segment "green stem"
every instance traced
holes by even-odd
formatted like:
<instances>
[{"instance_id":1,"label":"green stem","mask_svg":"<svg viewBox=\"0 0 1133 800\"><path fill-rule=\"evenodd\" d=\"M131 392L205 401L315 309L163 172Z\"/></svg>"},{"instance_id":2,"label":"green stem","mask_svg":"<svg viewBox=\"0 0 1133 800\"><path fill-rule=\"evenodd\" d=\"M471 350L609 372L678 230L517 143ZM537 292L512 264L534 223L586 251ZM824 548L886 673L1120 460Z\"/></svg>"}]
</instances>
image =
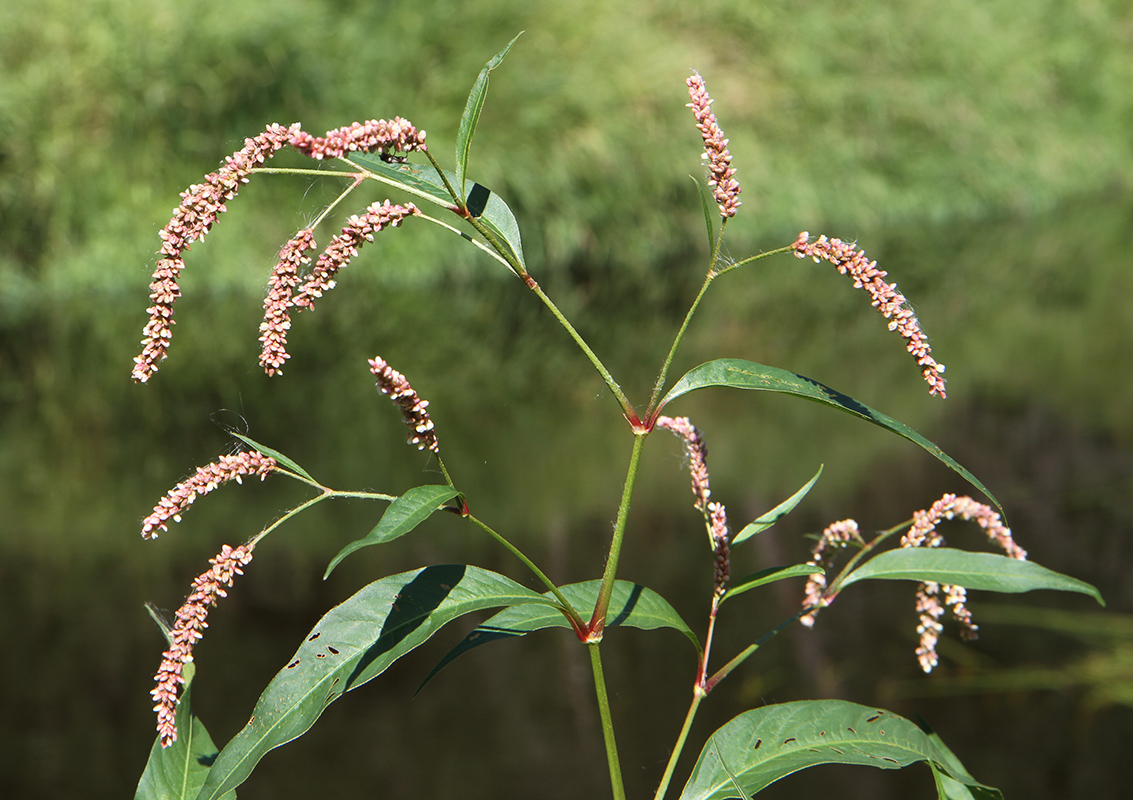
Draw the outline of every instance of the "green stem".
<instances>
[{"instance_id":1,"label":"green stem","mask_svg":"<svg viewBox=\"0 0 1133 800\"><path fill-rule=\"evenodd\" d=\"M694 687L693 699L688 710L683 724L659 785L654 796L654 800L660 800L664 797L675 770L677 762L686 742L699 706L706 695L701 687L698 685Z\"/></svg>"},{"instance_id":2,"label":"green stem","mask_svg":"<svg viewBox=\"0 0 1133 800\"><path fill-rule=\"evenodd\" d=\"M696 297L690 307L675 337L660 371L651 396L646 412L646 420L647 424L652 421L656 404L660 398L667 376L670 367L676 352L699 305L715 275L710 271L706 277Z\"/></svg>"},{"instance_id":3,"label":"green stem","mask_svg":"<svg viewBox=\"0 0 1133 800\"><path fill-rule=\"evenodd\" d=\"M598 642L590 642L588 647L598 704L609 771L612 793L615 800L625 800L625 793L612 719Z\"/></svg>"},{"instance_id":4,"label":"green stem","mask_svg":"<svg viewBox=\"0 0 1133 800\"><path fill-rule=\"evenodd\" d=\"M587 357L615 396L622 408L623 413L632 425L637 419L636 412L618 383L614 379L603 363L569 321L533 278L526 276L525 283L547 307Z\"/></svg>"},{"instance_id":5,"label":"green stem","mask_svg":"<svg viewBox=\"0 0 1133 800\"><path fill-rule=\"evenodd\" d=\"M582 633L585 629L585 624L580 615L555 584L525 554L503 536L486 524L471 514L467 514L467 519L494 539L518 559L543 583L559 602L562 606L576 632Z\"/></svg>"},{"instance_id":6,"label":"green stem","mask_svg":"<svg viewBox=\"0 0 1133 800\"><path fill-rule=\"evenodd\" d=\"M600 641L612 593L621 549L623 543L628 513L636 479L643 445L647 432L635 433L635 439L610 547L596 605L590 623L589 630L593 641Z\"/></svg>"}]
</instances>

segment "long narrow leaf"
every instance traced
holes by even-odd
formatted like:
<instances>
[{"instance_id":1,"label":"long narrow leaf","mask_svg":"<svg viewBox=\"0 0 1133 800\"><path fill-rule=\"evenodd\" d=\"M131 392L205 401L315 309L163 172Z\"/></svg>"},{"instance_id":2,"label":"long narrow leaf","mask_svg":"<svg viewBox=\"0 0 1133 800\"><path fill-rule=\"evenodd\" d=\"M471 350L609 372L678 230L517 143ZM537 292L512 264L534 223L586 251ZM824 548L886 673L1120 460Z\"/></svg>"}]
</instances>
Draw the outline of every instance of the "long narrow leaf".
<instances>
[{"instance_id":1,"label":"long narrow leaf","mask_svg":"<svg viewBox=\"0 0 1133 800\"><path fill-rule=\"evenodd\" d=\"M805 496L815 484L824 470L821 464L814 477L789 498L743 528L733 539L730 544L734 545L769 528L789 513Z\"/></svg>"},{"instance_id":2,"label":"long narrow leaf","mask_svg":"<svg viewBox=\"0 0 1133 800\"><path fill-rule=\"evenodd\" d=\"M763 585L780 580L824 572L823 568L809 564L800 564L791 566L768 568L749 575L739 581L725 593L721 600L721 604L728 599Z\"/></svg>"},{"instance_id":3,"label":"long narrow leaf","mask_svg":"<svg viewBox=\"0 0 1133 800\"><path fill-rule=\"evenodd\" d=\"M417 689L417 693L452 661L471 650L494 641L522 636L534 631L554 627L570 629L570 625L563 613L556 608L547 606L524 605L510 607L487 619L444 656ZM641 585L619 580L615 582L606 624L607 629L620 626L651 630L659 628L671 628L684 634L699 652L700 644L695 635L668 602L657 593ZM600 581L594 580L559 587L565 598L577 609L593 608L596 602ZM544 596L553 602L553 596L548 592Z\"/></svg>"},{"instance_id":4,"label":"long narrow leaf","mask_svg":"<svg viewBox=\"0 0 1133 800\"><path fill-rule=\"evenodd\" d=\"M701 365L689 371L673 386L660 403L660 408L672 400L694 390L714 386L722 386L741 389L768 391L798 396L830 406L863 419L897 434L917 444L969 481L1002 510L998 501L976 477L937 446L907 426L842 393L813 380L789 371L740 359L718 359Z\"/></svg>"},{"instance_id":5,"label":"long narrow leaf","mask_svg":"<svg viewBox=\"0 0 1133 800\"><path fill-rule=\"evenodd\" d=\"M290 458L275 450L267 447L243 435L231 431L232 435L250 446L257 451L264 455L274 459L280 464L290 470L312 481L317 483L312 476Z\"/></svg>"},{"instance_id":6,"label":"long narrow leaf","mask_svg":"<svg viewBox=\"0 0 1133 800\"><path fill-rule=\"evenodd\" d=\"M490 59L479 74L473 86L460 122L455 149L456 181L453 185L459 192L464 193L468 158L471 144L485 100L491 71L500 64L522 32L507 44L505 48Z\"/></svg>"},{"instance_id":7,"label":"long narrow leaf","mask_svg":"<svg viewBox=\"0 0 1133 800\"><path fill-rule=\"evenodd\" d=\"M893 770L924 761L955 781L982 790L976 797L1003 800L999 792L976 782L950 753L940 752L932 738L911 721L888 712L840 700L801 701L768 706L740 714L710 736L681 795L681 800L722 800L739 797L732 783L737 782L748 797L782 778L811 766L834 763L870 766Z\"/></svg>"},{"instance_id":8,"label":"long narrow leaf","mask_svg":"<svg viewBox=\"0 0 1133 800\"><path fill-rule=\"evenodd\" d=\"M367 536L349 543L339 551L329 564L324 575L324 581L339 563L356 550L373 545L386 543L410 532L447 502L460 493L449 486L427 485L412 488L392 502L376 525Z\"/></svg>"},{"instance_id":9,"label":"long narrow leaf","mask_svg":"<svg viewBox=\"0 0 1133 800\"><path fill-rule=\"evenodd\" d=\"M449 210L453 210L453 201L443 183L430 166L418 169L415 165L385 163L375 156L352 154L347 161L366 170L387 184L395 186L417 197ZM465 198L465 204L480 212L476 216L506 245L521 265L525 265L519 228L512 211L498 195L480 184L476 183ZM452 186L457 187L457 175L444 169L444 176ZM473 203L472 194L478 195Z\"/></svg>"},{"instance_id":10,"label":"long narrow leaf","mask_svg":"<svg viewBox=\"0 0 1133 800\"><path fill-rule=\"evenodd\" d=\"M315 626L286 666L276 675L257 702L250 721L220 752L198 797L202 800L212 800L241 785L265 753L307 732L330 703L385 671L392 663L424 642L445 624L462 615L482 609L528 603L547 604L551 601L501 575L468 565L442 565L420 569L375 581L326 614Z\"/></svg>"},{"instance_id":11,"label":"long narrow leaf","mask_svg":"<svg viewBox=\"0 0 1133 800\"><path fill-rule=\"evenodd\" d=\"M882 553L869 560L849 575L843 583L843 587L863 579L905 580L926 581L962 586L968 589L986 590L1007 593L1018 593L1041 589L1077 592L1089 595L1104 607L1104 600L1097 589L1088 583L1056 572L1037 564L991 553L973 552L950 548L903 548Z\"/></svg>"}]
</instances>

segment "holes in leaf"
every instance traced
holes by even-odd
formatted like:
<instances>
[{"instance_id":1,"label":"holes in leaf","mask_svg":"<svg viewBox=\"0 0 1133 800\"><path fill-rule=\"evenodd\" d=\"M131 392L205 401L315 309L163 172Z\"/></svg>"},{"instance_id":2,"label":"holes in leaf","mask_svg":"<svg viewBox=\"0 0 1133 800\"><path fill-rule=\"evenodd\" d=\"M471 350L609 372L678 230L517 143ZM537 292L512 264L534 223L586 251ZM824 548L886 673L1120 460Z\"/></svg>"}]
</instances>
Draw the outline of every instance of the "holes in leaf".
<instances>
[{"instance_id":1,"label":"holes in leaf","mask_svg":"<svg viewBox=\"0 0 1133 800\"><path fill-rule=\"evenodd\" d=\"M327 657L325 653L317 653L316 652L315 657L319 659L323 659Z\"/></svg>"},{"instance_id":2,"label":"holes in leaf","mask_svg":"<svg viewBox=\"0 0 1133 800\"><path fill-rule=\"evenodd\" d=\"M883 757L883 760L899 765L899 762L895 759L891 757Z\"/></svg>"},{"instance_id":3,"label":"holes in leaf","mask_svg":"<svg viewBox=\"0 0 1133 800\"><path fill-rule=\"evenodd\" d=\"M338 655L340 651L331 646L327 645L327 649L331 655Z\"/></svg>"},{"instance_id":4,"label":"holes in leaf","mask_svg":"<svg viewBox=\"0 0 1133 800\"><path fill-rule=\"evenodd\" d=\"M782 745L786 745L797 741L797 737L789 737L783 741Z\"/></svg>"},{"instance_id":5,"label":"holes in leaf","mask_svg":"<svg viewBox=\"0 0 1133 800\"><path fill-rule=\"evenodd\" d=\"M321 636L321 632L315 632L308 638L307 642L312 642L319 638Z\"/></svg>"},{"instance_id":6,"label":"holes in leaf","mask_svg":"<svg viewBox=\"0 0 1133 800\"><path fill-rule=\"evenodd\" d=\"M762 743L762 739L760 738L761 739L757 739L753 747L753 749L758 750Z\"/></svg>"},{"instance_id":7,"label":"holes in leaf","mask_svg":"<svg viewBox=\"0 0 1133 800\"><path fill-rule=\"evenodd\" d=\"M294 661L287 665L286 669L292 669L299 665L301 659L297 657Z\"/></svg>"},{"instance_id":8,"label":"holes in leaf","mask_svg":"<svg viewBox=\"0 0 1133 800\"><path fill-rule=\"evenodd\" d=\"M855 729L852 727L847 727L847 731L853 734L855 734L857 733Z\"/></svg>"},{"instance_id":9,"label":"holes in leaf","mask_svg":"<svg viewBox=\"0 0 1133 800\"><path fill-rule=\"evenodd\" d=\"M881 716L880 712L868 718L867 717L866 723L867 722L871 723L877 721Z\"/></svg>"}]
</instances>

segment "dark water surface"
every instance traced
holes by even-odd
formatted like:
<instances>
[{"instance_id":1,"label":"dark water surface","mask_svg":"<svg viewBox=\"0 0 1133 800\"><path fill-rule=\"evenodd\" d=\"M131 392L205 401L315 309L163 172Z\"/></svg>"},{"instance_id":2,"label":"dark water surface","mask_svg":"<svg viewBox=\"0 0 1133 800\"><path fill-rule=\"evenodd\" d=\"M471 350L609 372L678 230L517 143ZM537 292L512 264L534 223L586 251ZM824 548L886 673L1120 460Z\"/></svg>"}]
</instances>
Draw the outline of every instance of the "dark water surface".
<instances>
[{"instance_id":1,"label":"dark water surface","mask_svg":"<svg viewBox=\"0 0 1133 800\"><path fill-rule=\"evenodd\" d=\"M145 307L119 297L78 298L12 313L0 323L0 596L4 654L0 662L0 795L6 797L123 796L133 791L154 735L148 691L164 645L141 604L175 608L221 544L241 542L308 494L281 478L228 487L199 502L156 543L138 539L139 521L170 486L229 447L230 427L289 454L329 486L395 493L442 480L434 461L406 447L398 413L373 390L365 359L380 353L430 399L447 466L477 514L511 537L560 582L598 577L633 439L604 387L547 313L515 282L372 291L346 283L292 329L294 357L283 378L268 380L255 367L258 297L185 296L170 359L147 387L127 379ZM861 242L913 300L951 381L947 403L930 399L900 344L845 280L829 268L784 257L724 277L709 296L675 367L676 374L713 356L743 357L806 373L916 427L975 472L1002 500L1017 537L1035 561L1097 584L1115 613L1133 613L1133 514L1127 501L1133 482L1133 384L1129 201L1095 197L1036 220L1010 220ZM1117 652L1111 645L1027 626L987 623L977 644L961 645L947 628L939 674L928 680L916 670L912 585L858 585L823 614L815 631L790 629L734 674L705 704L693 743L741 710L772 702L834 696L925 716L977 777L1018 798L1119 797L1133 724L1131 705L1091 705L1089 689L1074 685L1083 658ZM418 681L475 621L463 620L327 711L309 735L269 755L239 793L244 798L306 796L602 797L609 792L585 654L568 634L548 631L463 657L414 700ZM806 559L807 534L850 515L869 530L890 527L963 483L919 449L852 418L788 398L722 391L689 396L669 411L692 416L709 441L714 497L726 503L736 528L788 495L825 462L825 477L795 515L736 552L733 574ZM515 561L458 518L438 514L410 538L355 554L323 583L324 564L342 545L370 530L385 506L337 500L288 523L258 548L256 560L217 610L197 651L196 708L219 743L245 723L256 696L323 612L374 578L431 563L468 561L530 583ZM662 433L648 442L620 574L665 594L694 630L702 631L712 570L676 441ZM603 649L630 796L651 794L683 717L695 662L691 648L674 632L613 631ZM647 292L593 275L585 291L563 291L563 305L636 402L643 402L696 277ZM923 767L895 773L830 767L784 781L765 796L929 797L932 781ZM736 602L715 648L722 661L794 611L802 585L780 584ZM1060 669L1043 684L1015 675L996 691L975 692L956 681L1029 666ZM1046 594L1009 598L1009 604L1097 613L1087 598ZM957 546L983 547L973 527L948 533ZM1118 669L1104 683L1133 685L1133 668Z\"/></svg>"}]
</instances>

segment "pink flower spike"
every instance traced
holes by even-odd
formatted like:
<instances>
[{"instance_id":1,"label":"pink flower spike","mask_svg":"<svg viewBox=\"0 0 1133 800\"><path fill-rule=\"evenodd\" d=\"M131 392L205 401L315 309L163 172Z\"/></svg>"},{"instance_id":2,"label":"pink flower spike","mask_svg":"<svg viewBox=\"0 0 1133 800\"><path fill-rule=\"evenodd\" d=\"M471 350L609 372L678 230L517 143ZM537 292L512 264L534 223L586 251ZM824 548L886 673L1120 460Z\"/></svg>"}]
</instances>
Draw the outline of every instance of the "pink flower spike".
<instances>
[{"instance_id":1,"label":"pink flower spike","mask_svg":"<svg viewBox=\"0 0 1133 800\"><path fill-rule=\"evenodd\" d=\"M341 233L335 236L319 258L314 268L291 300L291 305L300 308L311 308L315 299L335 286L335 277L358 253L363 243L373 241L374 234L389 227L398 227L403 219L410 216L420 216L421 212L414 204L394 205L387 200L382 203L373 203L362 216L355 215L349 218Z\"/></svg>"},{"instance_id":2,"label":"pink flower spike","mask_svg":"<svg viewBox=\"0 0 1133 800\"><path fill-rule=\"evenodd\" d=\"M297 122L288 128L275 124L269 125L262 134L245 140L244 147L228 157L222 167L206 176L201 184L192 185L181 194L181 202L169 222L160 232L162 243L150 287L150 319L143 332L142 353L134 359L133 379L144 384L157 370L159 365L167 356L173 322L173 306L180 293L178 277L185 264L181 255L193 242L203 238L226 209L226 205L237 193L241 185L248 182L251 171L287 144L289 139L301 132Z\"/></svg>"},{"instance_id":3,"label":"pink flower spike","mask_svg":"<svg viewBox=\"0 0 1133 800\"><path fill-rule=\"evenodd\" d=\"M403 411L403 421L410 429L407 439L420 450L426 449L439 454L439 444L427 409L429 402L422 400L403 375L390 367L381 357L369 360L371 371L377 378L377 386L381 392L391 398Z\"/></svg>"},{"instance_id":4,"label":"pink flower spike","mask_svg":"<svg viewBox=\"0 0 1133 800\"><path fill-rule=\"evenodd\" d=\"M209 493L224 484L234 480L240 482L241 476L256 474L263 480L277 468L277 461L254 450L221 456L218 460L198 469L193 476L178 484L162 498L142 524L142 538L157 539L157 529L168 531L167 522L171 519L179 523L180 516L198 497Z\"/></svg>"},{"instance_id":5,"label":"pink flower spike","mask_svg":"<svg viewBox=\"0 0 1133 800\"><path fill-rule=\"evenodd\" d=\"M886 272L878 270L875 261L871 261L853 244L821 236L815 242L810 241L809 233L804 231L791 246L798 258L811 257L814 261L825 260L833 264L840 273L853 279L855 288L864 289L871 297L872 303L889 323L889 329L899 332L906 341L906 348L917 362L930 389L930 394L946 398L944 372L946 368L932 357L930 345L905 297L898 292L896 284L885 282Z\"/></svg>"},{"instance_id":6,"label":"pink flower spike","mask_svg":"<svg viewBox=\"0 0 1133 800\"><path fill-rule=\"evenodd\" d=\"M695 508L703 513L707 513L711 492L709 486L709 474L706 466L707 448L700 431L692 425L688 417L673 418L661 415L656 421L656 426L668 430L683 440L689 463Z\"/></svg>"},{"instance_id":7,"label":"pink flower spike","mask_svg":"<svg viewBox=\"0 0 1133 800\"><path fill-rule=\"evenodd\" d=\"M218 599L226 596L225 587L231 587L236 576L243 574L242 568L252 561L252 549L246 545L235 548L223 545L221 552L210 561L211 568L193 581L191 593L176 614L176 621L171 632L172 645L164 652L162 662L155 676L156 687L151 691L158 720L157 728L163 748L169 747L177 740L176 709L180 701L180 687L184 684L183 669L185 664L192 662L194 644L203 637L209 608L216 605Z\"/></svg>"},{"instance_id":8,"label":"pink flower spike","mask_svg":"<svg viewBox=\"0 0 1133 800\"><path fill-rule=\"evenodd\" d=\"M853 540L861 541L859 525L852 519L845 519L831 524L824 530L812 552L812 557L808 563L829 570L837 550L843 549ZM824 593L827 586L826 576L821 573L815 573L808 576L803 603L804 608L813 606L814 610L800 618L800 622L807 627L813 627L818 610L831 604L834 597L825 597Z\"/></svg>"},{"instance_id":9,"label":"pink flower spike","mask_svg":"<svg viewBox=\"0 0 1133 800\"><path fill-rule=\"evenodd\" d=\"M282 366L290 357L286 350L287 332L290 327L290 315L289 310L292 306L292 294L300 280L299 271L310 263L310 258L304 254L306 250L315 249L312 229L303 229L280 250L279 260L269 279L269 290L264 302L264 320L260 325L262 349L259 363L269 376L282 373Z\"/></svg>"},{"instance_id":10,"label":"pink flower spike","mask_svg":"<svg viewBox=\"0 0 1133 800\"><path fill-rule=\"evenodd\" d=\"M692 109L704 142L704 152L701 157L708 165L710 176L708 183L711 187L722 217L727 218L733 217L741 203L738 198L742 188L734 178L736 170L730 166L732 157L727 147L729 140L725 138L710 107L713 102L707 91L702 77L695 73L686 80L692 102L686 105Z\"/></svg>"},{"instance_id":11,"label":"pink flower spike","mask_svg":"<svg viewBox=\"0 0 1133 800\"><path fill-rule=\"evenodd\" d=\"M319 160L344 156L348 152L372 153L378 151L384 154L427 150L425 130L420 131L407 120L396 116L393 121L381 120L370 120L364 123L355 122L348 126L327 132L326 137L314 137L302 131L295 132L289 142L294 148L305 155Z\"/></svg>"}]
</instances>

